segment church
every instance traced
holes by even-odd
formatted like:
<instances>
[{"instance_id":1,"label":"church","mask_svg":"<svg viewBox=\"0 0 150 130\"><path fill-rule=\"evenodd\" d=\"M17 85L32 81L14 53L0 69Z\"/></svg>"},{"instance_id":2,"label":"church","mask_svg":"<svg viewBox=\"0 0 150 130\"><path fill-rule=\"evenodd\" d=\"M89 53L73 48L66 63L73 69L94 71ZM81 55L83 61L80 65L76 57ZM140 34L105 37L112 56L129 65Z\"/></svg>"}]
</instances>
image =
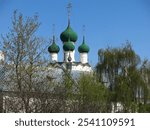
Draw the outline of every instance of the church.
<instances>
[{"instance_id":1,"label":"church","mask_svg":"<svg viewBox=\"0 0 150 130\"><path fill-rule=\"evenodd\" d=\"M78 52L80 55L80 61L76 61L75 54L75 47L77 47L76 43L78 39L78 35L77 34L72 28L70 22L70 13L71 5L69 2L67 9L68 7L68 24L66 28L60 35L60 40L62 41L63 47L63 52L62 59L64 60L60 61L58 60L58 56L60 49L60 48L57 44L55 39L55 35L53 35L52 44L48 47L48 51L50 54L50 62L48 66L48 70L52 72L48 74L54 74L56 75L52 76L53 78L58 77L59 77L62 72L63 71L67 70L68 71L72 74L73 78L77 78L80 74L84 72L88 72L88 73L92 72L92 68L88 61L88 54L90 50L90 49L87 43L86 42L85 36L83 34L83 39L82 43L78 46Z\"/></svg>"},{"instance_id":2,"label":"church","mask_svg":"<svg viewBox=\"0 0 150 130\"><path fill-rule=\"evenodd\" d=\"M67 71L69 71L72 76L74 79L78 77L81 73L88 72L88 73L92 72L92 68L88 61L88 54L90 50L90 49L87 43L86 42L85 35L79 37L83 37L83 41L77 47L76 43L78 39L78 36L71 26L70 21L70 15L72 6L71 3L68 3L67 9L68 15L68 24L66 28L60 35L60 40L61 40L63 45L62 48L61 48L57 45L55 36L53 33L51 45L47 48L48 51L46 52L50 54L50 61L48 65L42 73L46 76L50 76L51 78L56 79L56 76L60 81L62 74L62 72ZM0 61L4 61L5 59L5 57L2 51L0 51ZM75 53L79 53L80 57L80 61L76 61ZM62 56L62 59L58 59L58 55L60 51L60 49L64 50L63 51L63 54L59 54ZM78 50L78 52L75 52L75 48L79 49Z\"/></svg>"}]
</instances>

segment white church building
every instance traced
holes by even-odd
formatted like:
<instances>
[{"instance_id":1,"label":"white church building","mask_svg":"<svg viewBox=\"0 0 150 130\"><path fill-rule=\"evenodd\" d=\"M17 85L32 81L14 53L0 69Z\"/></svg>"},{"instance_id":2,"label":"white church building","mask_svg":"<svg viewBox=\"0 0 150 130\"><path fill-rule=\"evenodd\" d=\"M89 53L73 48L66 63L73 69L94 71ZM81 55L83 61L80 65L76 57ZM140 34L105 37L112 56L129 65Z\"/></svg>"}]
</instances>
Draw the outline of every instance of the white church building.
<instances>
[{"instance_id":1,"label":"white church building","mask_svg":"<svg viewBox=\"0 0 150 130\"><path fill-rule=\"evenodd\" d=\"M48 70L53 71L52 75L53 74L55 74L56 78L62 71L67 70L69 70L73 76L74 78L79 76L81 73L86 72L92 72L92 68L88 61L88 54L90 50L89 46L87 45L85 40L85 36L83 36L83 40L81 44L81 45L78 46L78 52L80 56L80 60L78 61L75 60L75 53L78 53L74 51L77 46L76 43L78 39L77 33L73 30L70 24L70 10L71 6L72 5L68 4L68 24L66 29L60 34L60 38L62 42L63 46L63 54L62 61L60 61L58 60L58 56L60 49L56 42L54 34L53 37L52 44L48 47L48 51L50 54L50 62L48 66Z\"/></svg>"}]
</instances>

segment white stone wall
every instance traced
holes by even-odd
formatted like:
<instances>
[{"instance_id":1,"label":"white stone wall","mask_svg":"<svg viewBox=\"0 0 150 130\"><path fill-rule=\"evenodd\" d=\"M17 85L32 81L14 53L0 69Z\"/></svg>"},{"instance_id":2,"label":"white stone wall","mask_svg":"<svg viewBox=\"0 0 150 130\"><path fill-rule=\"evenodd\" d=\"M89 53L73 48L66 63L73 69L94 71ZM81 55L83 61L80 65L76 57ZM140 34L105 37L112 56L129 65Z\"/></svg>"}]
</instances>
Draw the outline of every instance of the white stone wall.
<instances>
[{"instance_id":1,"label":"white stone wall","mask_svg":"<svg viewBox=\"0 0 150 130\"><path fill-rule=\"evenodd\" d=\"M56 53L51 53L51 61L58 61L58 54Z\"/></svg>"},{"instance_id":2,"label":"white stone wall","mask_svg":"<svg viewBox=\"0 0 150 130\"><path fill-rule=\"evenodd\" d=\"M79 74L86 73L93 73L93 71L91 67L87 65L77 64L78 65L74 64L73 63L71 73L72 75L74 80L79 79L77 78L81 75ZM63 69L67 69L65 68L65 64L60 65L62 66L56 67L48 67L46 73L45 74L49 76L54 78L54 80L52 80L58 82L62 80L63 73Z\"/></svg>"},{"instance_id":3,"label":"white stone wall","mask_svg":"<svg viewBox=\"0 0 150 130\"><path fill-rule=\"evenodd\" d=\"M1 50L0 52L0 61L4 61L5 57L3 52Z\"/></svg>"},{"instance_id":4,"label":"white stone wall","mask_svg":"<svg viewBox=\"0 0 150 130\"><path fill-rule=\"evenodd\" d=\"M86 53L80 53L80 62L83 64L88 63L88 54Z\"/></svg>"},{"instance_id":5,"label":"white stone wall","mask_svg":"<svg viewBox=\"0 0 150 130\"><path fill-rule=\"evenodd\" d=\"M92 70L92 68L86 65L85 66L81 64L80 64L76 66L72 66L72 70L74 71L87 72L91 72Z\"/></svg>"}]
</instances>

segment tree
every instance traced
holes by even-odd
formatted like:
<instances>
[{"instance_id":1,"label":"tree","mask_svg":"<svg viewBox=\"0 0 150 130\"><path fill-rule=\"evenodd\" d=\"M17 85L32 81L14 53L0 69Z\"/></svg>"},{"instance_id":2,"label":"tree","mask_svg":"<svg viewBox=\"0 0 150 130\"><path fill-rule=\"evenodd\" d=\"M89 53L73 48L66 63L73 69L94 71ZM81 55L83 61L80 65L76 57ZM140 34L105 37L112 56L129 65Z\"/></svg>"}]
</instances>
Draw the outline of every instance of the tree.
<instances>
[{"instance_id":1,"label":"tree","mask_svg":"<svg viewBox=\"0 0 150 130\"><path fill-rule=\"evenodd\" d=\"M114 111L117 111L117 105L121 103L122 108L121 108L123 112L136 112L137 110L138 104L141 102L138 100L138 96L141 98L142 94L140 93L144 92L146 95L147 88L146 83L145 83L141 74L140 67L140 58L135 52L132 48L130 43L128 41L125 46L121 48L108 48L105 50L99 50L98 54L99 58L99 62L96 67L98 77L101 82L105 83L105 85L109 88L111 95L111 101L114 105ZM138 94L140 91L139 96Z\"/></svg>"},{"instance_id":2,"label":"tree","mask_svg":"<svg viewBox=\"0 0 150 130\"><path fill-rule=\"evenodd\" d=\"M141 101L144 102L139 104L139 108L138 112L150 112L150 106L149 102L150 98L150 61L149 63L148 59L145 59L142 63L142 64L140 68L140 73L142 77L143 81L144 79L145 87L142 92L142 99L139 98L139 100L143 100Z\"/></svg>"},{"instance_id":3,"label":"tree","mask_svg":"<svg viewBox=\"0 0 150 130\"><path fill-rule=\"evenodd\" d=\"M109 94L107 88L98 81L96 75L94 74L82 74L80 77L78 82L79 86L79 94L78 96L79 100L78 98L79 104L79 112L110 112L107 105L108 95Z\"/></svg>"},{"instance_id":4,"label":"tree","mask_svg":"<svg viewBox=\"0 0 150 130\"><path fill-rule=\"evenodd\" d=\"M5 67L9 69L8 74L6 79L9 84L7 90L13 91L17 91L21 99L17 100L21 107L17 107L27 112L28 112L32 111L29 104L31 99L29 92L36 91L38 83L39 85L41 81L39 79L43 77L42 69L41 69L45 62L44 63L44 58L42 54L44 51L45 47L43 43L44 41L43 39L36 36L36 32L37 32L40 25L38 21L38 16L36 16L24 18L22 14L17 12L18 11L14 11L14 14L12 20L12 29L11 27L10 32L2 36L2 43L1 43L3 47L2 51L4 52L5 56Z\"/></svg>"}]
</instances>

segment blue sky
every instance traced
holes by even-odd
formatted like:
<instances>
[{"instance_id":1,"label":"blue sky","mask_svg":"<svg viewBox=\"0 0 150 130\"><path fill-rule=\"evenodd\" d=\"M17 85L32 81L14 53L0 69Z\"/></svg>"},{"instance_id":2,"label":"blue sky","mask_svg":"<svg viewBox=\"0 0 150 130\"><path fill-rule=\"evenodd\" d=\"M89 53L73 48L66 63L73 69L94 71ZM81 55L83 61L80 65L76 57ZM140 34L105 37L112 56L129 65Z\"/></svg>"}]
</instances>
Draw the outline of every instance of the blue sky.
<instances>
[{"instance_id":1,"label":"blue sky","mask_svg":"<svg viewBox=\"0 0 150 130\"><path fill-rule=\"evenodd\" d=\"M137 54L141 56L142 59L146 58L150 59L150 52L149 54L150 46L150 0L70 0L73 6L71 14L71 26L78 35L78 40L76 44L76 60L79 61L79 54L77 50L78 46L82 43L83 32L82 26L84 25L86 26L85 33L86 41L90 48L89 59L90 65L91 63L93 67L97 63L98 59L97 53L99 48L105 48L109 46L114 47L120 47L128 40L131 42L133 47ZM20 12L25 16L32 16L37 13L38 13L41 25L37 34L43 37L47 40L52 37L53 32L52 29L52 24L55 24L55 32L57 39L58 37L57 43L60 47L61 51L59 54L59 59L61 62L63 58L62 51L62 44L59 37L61 32L64 31L67 26L67 12L66 7L69 0L0 0L0 34L4 34L8 32L11 27L11 18L14 10L16 9Z\"/></svg>"}]
</instances>

